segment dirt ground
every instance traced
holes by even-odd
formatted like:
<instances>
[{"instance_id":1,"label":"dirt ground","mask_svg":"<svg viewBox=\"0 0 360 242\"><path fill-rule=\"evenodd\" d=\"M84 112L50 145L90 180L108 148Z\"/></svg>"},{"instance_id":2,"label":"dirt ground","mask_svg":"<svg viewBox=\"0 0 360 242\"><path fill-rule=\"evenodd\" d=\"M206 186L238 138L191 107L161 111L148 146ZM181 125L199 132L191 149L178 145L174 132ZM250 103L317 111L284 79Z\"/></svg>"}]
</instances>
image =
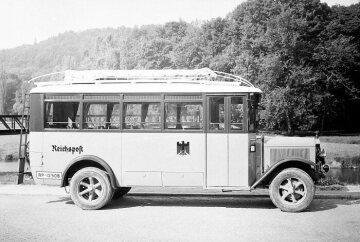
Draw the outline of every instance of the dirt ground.
<instances>
[{"instance_id":1,"label":"dirt ground","mask_svg":"<svg viewBox=\"0 0 360 242\"><path fill-rule=\"evenodd\" d=\"M68 196L52 196L0 195L0 237L5 241L122 241L269 241L360 241L360 222L358 216L360 209L360 200L314 200L310 207L303 213L285 213L274 207L269 198L240 198L185 197L129 196L113 201L105 209L94 211L84 211L75 206Z\"/></svg>"}]
</instances>

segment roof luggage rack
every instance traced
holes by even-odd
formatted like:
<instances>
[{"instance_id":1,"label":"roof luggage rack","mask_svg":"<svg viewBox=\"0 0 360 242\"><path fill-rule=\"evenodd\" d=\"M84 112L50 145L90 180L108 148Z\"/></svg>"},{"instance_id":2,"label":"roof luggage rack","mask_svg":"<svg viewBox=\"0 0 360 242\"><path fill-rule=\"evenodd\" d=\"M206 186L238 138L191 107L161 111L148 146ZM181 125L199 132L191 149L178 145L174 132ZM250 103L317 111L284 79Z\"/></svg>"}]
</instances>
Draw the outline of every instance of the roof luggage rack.
<instances>
[{"instance_id":1,"label":"roof luggage rack","mask_svg":"<svg viewBox=\"0 0 360 242\"><path fill-rule=\"evenodd\" d=\"M32 83L38 86L59 85L90 84L100 84L115 83L132 84L155 83L176 83L199 84L223 84L225 82L231 85L241 86L254 87L252 83L239 76L217 71L213 71L208 68L201 68L203 69L185 70L89 70L83 71L69 70L42 75L31 79L27 82ZM45 82L40 80L45 78L46 78Z\"/></svg>"}]
</instances>

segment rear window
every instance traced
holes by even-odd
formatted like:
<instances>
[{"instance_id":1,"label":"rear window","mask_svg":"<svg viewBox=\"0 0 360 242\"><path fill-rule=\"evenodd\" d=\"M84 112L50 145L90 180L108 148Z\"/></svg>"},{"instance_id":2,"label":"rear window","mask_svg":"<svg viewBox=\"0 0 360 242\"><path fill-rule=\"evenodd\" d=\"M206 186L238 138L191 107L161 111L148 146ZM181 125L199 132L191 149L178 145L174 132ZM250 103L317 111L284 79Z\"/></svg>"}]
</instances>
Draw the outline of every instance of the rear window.
<instances>
[{"instance_id":1,"label":"rear window","mask_svg":"<svg viewBox=\"0 0 360 242\"><path fill-rule=\"evenodd\" d=\"M44 128L70 129L80 129L79 102L45 102L45 117Z\"/></svg>"}]
</instances>

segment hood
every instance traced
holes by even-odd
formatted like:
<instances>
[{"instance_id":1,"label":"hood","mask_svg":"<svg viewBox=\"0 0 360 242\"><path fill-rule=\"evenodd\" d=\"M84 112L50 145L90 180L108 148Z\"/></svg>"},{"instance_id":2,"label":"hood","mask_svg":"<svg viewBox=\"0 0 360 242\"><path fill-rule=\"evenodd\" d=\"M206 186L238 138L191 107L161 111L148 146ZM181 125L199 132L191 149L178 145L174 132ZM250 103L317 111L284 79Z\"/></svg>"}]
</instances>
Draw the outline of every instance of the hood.
<instances>
[{"instance_id":1,"label":"hood","mask_svg":"<svg viewBox=\"0 0 360 242\"><path fill-rule=\"evenodd\" d=\"M264 146L271 147L280 147L278 146L285 147L301 147L308 146L315 147L315 138L313 137L296 137L276 136L265 136L264 139Z\"/></svg>"}]
</instances>

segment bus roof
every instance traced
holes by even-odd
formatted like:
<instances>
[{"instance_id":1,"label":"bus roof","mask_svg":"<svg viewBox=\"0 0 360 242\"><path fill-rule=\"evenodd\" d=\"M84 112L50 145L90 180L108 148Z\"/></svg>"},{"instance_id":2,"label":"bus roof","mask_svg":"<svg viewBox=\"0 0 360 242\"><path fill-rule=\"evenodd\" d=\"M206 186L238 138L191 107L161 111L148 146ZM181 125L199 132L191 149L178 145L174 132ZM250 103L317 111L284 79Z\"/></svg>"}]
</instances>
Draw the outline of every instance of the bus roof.
<instances>
[{"instance_id":1,"label":"bus roof","mask_svg":"<svg viewBox=\"0 0 360 242\"><path fill-rule=\"evenodd\" d=\"M74 85L50 86L44 86L36 87L31 90L31 93L261 93L260 89L253 87L236 86L224 85L216 85L214 82L214 85L200 85L185 83L174 83L170 84L156 83L145 83L139 84L109 84L105 85L91 84Z\"/></svg>"},{"instance_id":2,"label":"bus roof","mask_svg":"<svg viewBox=\"0 0 360 242\"><path fill-rule=\"evenodd\" d=\"M241 77L221 72L213 71L207 68L202 69L188 70L100 70L78 71L68 70L68 71L52 73L33 78L28 82L33 83L37 86L31 90L31 93L239 93L261 93L260 89L256 88L248 81Z\"/></svg>"}]
</instances>

